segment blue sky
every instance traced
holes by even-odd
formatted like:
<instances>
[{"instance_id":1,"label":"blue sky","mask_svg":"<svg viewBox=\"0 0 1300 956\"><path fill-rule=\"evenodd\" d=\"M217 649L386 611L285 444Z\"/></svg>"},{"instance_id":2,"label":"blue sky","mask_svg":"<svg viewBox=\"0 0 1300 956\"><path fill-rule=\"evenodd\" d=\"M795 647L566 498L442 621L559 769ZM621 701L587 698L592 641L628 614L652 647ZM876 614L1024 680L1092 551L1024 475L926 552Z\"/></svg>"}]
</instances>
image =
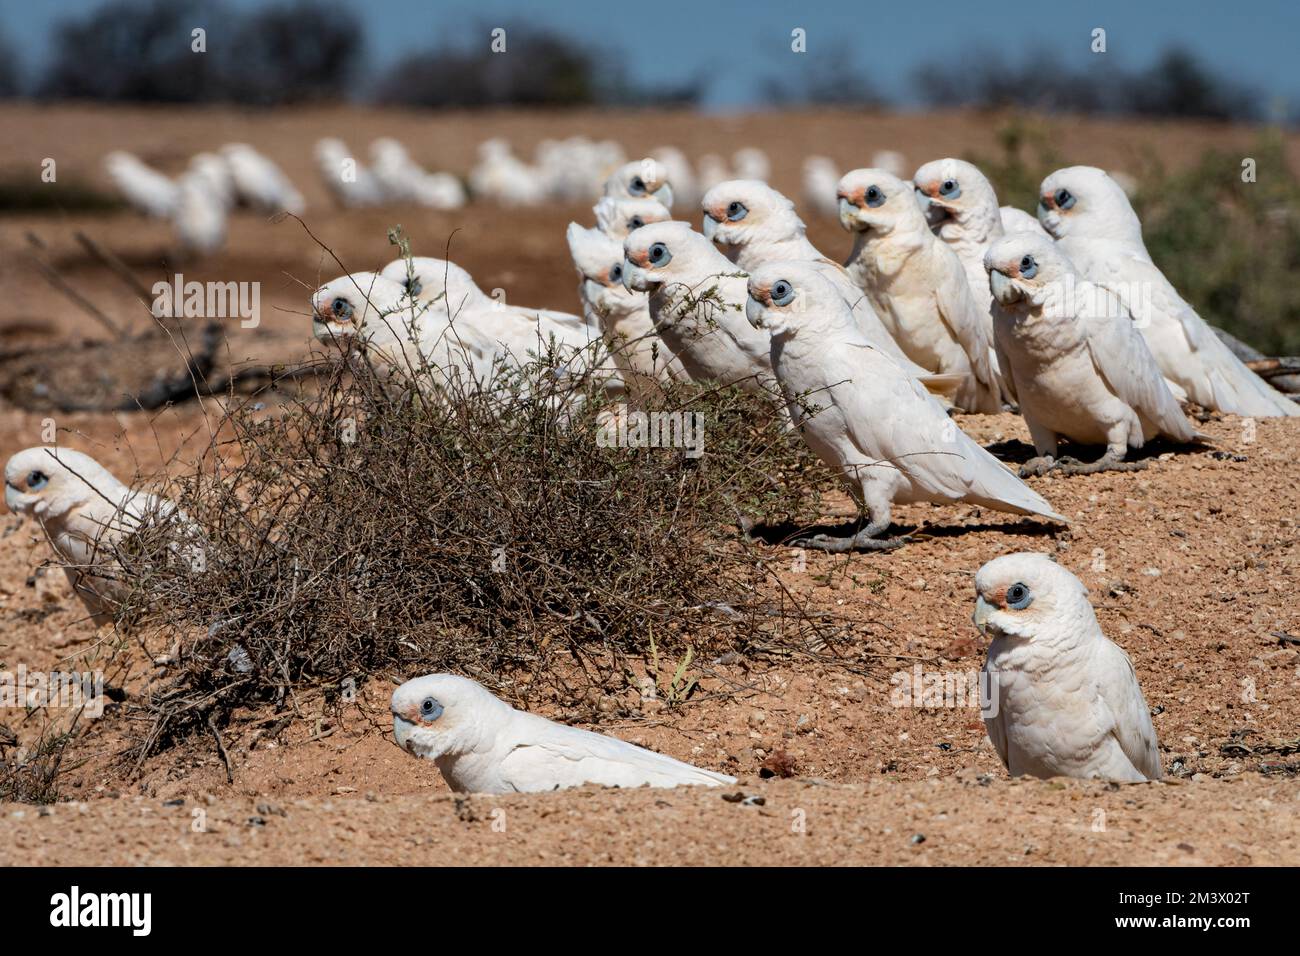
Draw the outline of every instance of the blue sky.
<instances>
[{"instance_id":1,"label":"blue sky","mask_svg":"<svg viewBox=\"0 0 1300 956\"><path fill-rule=\"evenodd\" d=\"M1300 98L1300 1L1274 0L1227 3L1218 0L1093 0L1083 3L994 0L924 0L883 3L860 0L806 0L796 3L725 0L552 0L542 3L519 0L340 0L366 20L370 60L379 68L443 39L477 38L479 23L535 24L605 49L623 63L630 78L642 84L676 85L701 73L708 78L706 104L719 108L751 107L761 99L763 78L797 67L789 32L797 26L807 30L809 58L826 49L847 50L883 94L906 103L911 72L922 62L952 55L969 46L1002 51L1014 61L1026 50L1044 50L1067 66L1097 64L1088 46L1095 26L1107 29L1107 62L1128 68L1147 65L1158 52L1173 44L1188 48L1217 71L1285 100L1293 111ZM28 72L44 63L50 29L61 18L95 9L96 0L0 0L0 22ZM232 7L255 8L264 0L226 0Z\"/></svg>"}]
</instances>

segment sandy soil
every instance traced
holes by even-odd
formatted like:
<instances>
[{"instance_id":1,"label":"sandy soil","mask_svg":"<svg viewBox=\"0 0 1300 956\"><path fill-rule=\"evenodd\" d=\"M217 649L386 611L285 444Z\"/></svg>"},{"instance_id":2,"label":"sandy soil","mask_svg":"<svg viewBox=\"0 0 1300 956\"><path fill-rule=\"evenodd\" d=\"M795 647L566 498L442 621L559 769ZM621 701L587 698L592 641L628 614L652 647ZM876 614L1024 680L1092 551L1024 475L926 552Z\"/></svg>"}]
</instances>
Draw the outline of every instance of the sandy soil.
<instances>
[{"instance_id":1,"label":"sandy soil","mask_svg":"<svg viewBox=\"0 0 1300 956\"><path fill-rule=\"evenodd\" d=\"M599 729L741 778L739 786L721 791L580 791L532 796L455 798L430 764L411 759L391 744L386 682L365 686L356 705L267 734L267 713L241 714L225 733L235 773L232 785L209 740L194 740L131 769L119 759L131 722L116 706L88 730L57 806L0 805L0 863L962 863L1300 864L1300 601L1300 501L1294 456L1300 423L1222 418L1205 424L1213 449L1152 449L1144 472L1032 481L1073 523L1068 533L966 507L898 509L897 524L924 529L921 540L891 555L827 556L769 552L787 587L815 609L841 616L850 636L816 656L709 663L696 698L677 710L629 696L619 702L630 715ZM1009 780L989 745L976 709L893 706L898 674L913 669L967 674L982 666L983 643L971 624L973 571L998 554L1019 550L1049 551L1087 583L1104 629L1132 655L1160 737L1167 782L1136 786ZM441 250L454 228L453 257L514 301L572 310L576 304L562 227L585 209L510 212L480 205L458 214L332 211L308 169L310 142L340 121L357 143L398 131L422 159L464 169L478 140L506 125L517 143L591 126L591 117L424 117L340 111L273 116L204 111L191 114L4 107L0 115L29 134L0 142L0 170L50 154L87 179L107 148L127 145L160 162L237 137L262 145L308 187L309 225L352 268L370 268L392 258L383 231L400 220L422 250ZM124 257L147 282L163 276L164 231L124 214L11 217L0 230L0 349L103 335L45 284L22 257L27 229L39 233L60 269L116 318L144 324L140 306L72 240L83 228ZM238 219L226 254L185 268L187 277L262 281L264 323L255 330L230 329L231 349L260 361L301 359L309 341L302 286L339 273L297 223ZM0 519L0 666L44 669L93 666L107 650L57 573L35 573L49 553L34 528L4 514ZM990 124L973 118L810 116L790 130L769 117L726 121L725 130L773 150L779 184L788 188L803 154L823 151L847 164L869 148L901 147L911 164L944 153L992 149ZM64 444L89 451L120 474L151 473L204 427L196 404L160 413L56 415ZM1250 141L1250 132L1197 126L1063 124L1070 159L1116 165L1148 148L1174 161L1206 146ZM719 120L665 116L662 123L612 118L606 130L633 150L671 139L702 153ZM962 417L961 426L1011 462L1028 456L1027 433L1020 418ZM0 456L39 442L45 413L0 406ZM813 238L837 254L848 241L833 223L817 222ZM0 722L28 735L33 728L18 712L0 712ZM760 780L764 766L793 765L794 779ZM831 497L829 518L848 512L846 500Z\"/></svg>"}]
</instances>

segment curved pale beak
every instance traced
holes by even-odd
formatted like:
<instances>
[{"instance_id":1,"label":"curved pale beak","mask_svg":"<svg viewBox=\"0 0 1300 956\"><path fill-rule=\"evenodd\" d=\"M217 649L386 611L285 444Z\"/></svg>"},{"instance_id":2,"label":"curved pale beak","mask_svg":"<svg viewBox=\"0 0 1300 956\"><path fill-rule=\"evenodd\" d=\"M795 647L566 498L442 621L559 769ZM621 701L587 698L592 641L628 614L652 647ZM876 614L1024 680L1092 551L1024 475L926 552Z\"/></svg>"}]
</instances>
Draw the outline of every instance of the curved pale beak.
<instances>
[{"instance_id":1,"label":"curved pale beak","mask_svg":"<svg viewBox=\"0 0 1300 956\"><path fill-rule=\"evenodd\" d=\"M671 209L674 198L671 185L666 182L653 193L651 195L666 207Z\"/></svg>"},{"instance_id":2,"label":"curved pale beak","mask_svg":"<svg viewBox=\"0 0 1300 956\"><path fill-rule=\"evenodd\" d=\"M972 620L975 625L980 632L987 636L988 632L987 627L987 622L995 609L983 599L982 596L978 596L975 609Z\"/></svg>"},{"instance_id":3,"label":"curved pale beak","mask_svg":"<svg viewBox=\"0 0 1300 956\"><path fill-rule=\"evenodd\" d=\"M857 206L844 197L839 198L839 219L843 228L849 231L865 231L867 225L860 217L860 211Z\"/></svg>"},{"instance_id":4,"label":"curved pale beak","mask_svg":"<svg viewBox=\"0 0 1300 956\"><path fill-rule=\"evenodd\" d=\"M999 303L1008 304L1015 302L1023 297L1022 292L1011 279L999 271L994 270L989 273L991 291L994 297Z\"/></svg>"},{"instance_id":5,"label":"curved pale beak","mask_svg":"<svg viewBox=\"0 0 1300 956\"><path fill-rule=\"evenodd\" d=\"M625 257L623 268L622 283L629 291L642 292L647 291L649 284L643 270Z\"/></svg>"},{"instance_id":6,"label":"curved pale beak","mask_svg":"<svg viewBox=\"0 0 1300 956\"><path fill-rule=\"evenodd\" d=\"M704 236L711 241L715 241L715 236L720 225L719 221L706 212L703 217L702 230Z\"/></svg>"},{"instance_id":7,"label":"curved pale beak","mask_svg":"<svg viewBox=\"0 0 1300 956\"><path fill-rule=\"evenodd\" d=\"M948 209L918 188L913 191L918 204L926 218L928 224L932 227L940 224L951 217Z\"/></svg>"},{"instance_id":8,"label":"curved pale beak","mask_svg":"<svg viewBox=\"0 0 1300 956\"><path fill-rule=\"evenodd\" d=\"M394 712L393 717L394 726L393 733L395 741L400 748L410 753L415 752L411 743L411 734L415 728L413 724Z\"/></svg>"},{"instance_id":9,"label":"curved pale beak","mask_svg":"<svg viewBox=\"0 0 1300 956\"><path fill-rule=\"evenodd\" d=\"M765 306L757 299L751 297L747 299L745 310L746 318L750 325L756 329L762 329L764 326L764 320Z\"/></svg>"}]
</instances>

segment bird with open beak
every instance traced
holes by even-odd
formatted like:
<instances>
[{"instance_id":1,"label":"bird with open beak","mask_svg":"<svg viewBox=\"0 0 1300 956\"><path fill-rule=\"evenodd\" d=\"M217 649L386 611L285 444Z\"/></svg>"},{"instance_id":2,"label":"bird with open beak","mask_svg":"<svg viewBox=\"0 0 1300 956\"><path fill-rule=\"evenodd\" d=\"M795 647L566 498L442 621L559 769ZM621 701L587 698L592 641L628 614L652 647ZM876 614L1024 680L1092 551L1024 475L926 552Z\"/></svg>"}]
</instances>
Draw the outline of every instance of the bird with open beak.
<instances>
[{"instance_id":1,"label":"bird with open beak","mask_svg":"<svg viewBox=\"0 0 1300 956\"><path fill-rule=\"evenodd\" d=\"M984 254L992 243L1005 233L995 191L985 176L973 164L954 158L946 158L923 164L913 177L916 194L933 232L956 253L963 266L976 301L986 306L990 304L988 281L983 264Z\"/></svg>"},{"instance_id":2,"label":"bird with open beak","mask_svg":"<svg viewBox=\"0 0 1300 956\"><path fill-rule=\"evenodd\" d=\"M749 272L774 261L807 262L828 278L840 291L869 343L892 358L909 374L920 379L932 392L951 399L962 380L962 376L933 374L907 357L880 320L865 293L849 277L844 267L823 255L807 238L805 225L795 211L793 202L765 183L754 180L731 180L716 185L707 192L702 200L703 234L744 271Z\"/></svg>"},{"instance_id":3,"label":"bird with open beak","mask_svg":"<svg viewBox=\"0 0 1300 956\"><path fill-rule=\"evenodd\" d=\"M958 256L931 233L911 185L879 169L857 169L845 175L837 185L841 225L855 236L853 249L846 265L851 278L866 291L887 330L911 360L931 372L966 376L956 395L956 404L967 411L995 413L1001 410L1001 394L992 353L991 321L987 310L976 302Z\"/></svg>"}]
</instances>

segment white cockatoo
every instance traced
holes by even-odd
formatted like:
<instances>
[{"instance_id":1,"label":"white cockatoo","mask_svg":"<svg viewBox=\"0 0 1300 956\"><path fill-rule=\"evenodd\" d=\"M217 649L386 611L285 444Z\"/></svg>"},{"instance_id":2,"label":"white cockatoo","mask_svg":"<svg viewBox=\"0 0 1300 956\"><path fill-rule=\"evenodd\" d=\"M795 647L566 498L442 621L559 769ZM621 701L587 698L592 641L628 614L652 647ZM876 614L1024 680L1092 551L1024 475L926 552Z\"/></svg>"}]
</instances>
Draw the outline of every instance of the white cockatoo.
<instances>
[{"instance_id":1,"label":"white cockatoo","mask_svg":"<svg viewBox=\"0 0 1300 956\"><path fill-rule=\"evenodd\" d=\"M545 184L537 168L526 163L513 155L509 143L499 138L492 138L480 144L478 149L479 159L469 175L470 188L474 195L506 205L517 206L536 206L548 200Z\"/></svg>"},{"instance_id":2,"label":"white cockatoo","mask_svg":"<svg viewBox=\"0 0 1300 956\"><path fill-rule=\"evenodd\" d=\"M983 565L974 577L977 599L973 622L991 640L981 682L981 704L989 738L1012 776L1097 778L1119 782L1140 782L1162 778L1157 736L1130 657L1103 634L1081 580L1044 554L1021 553L1002 556Z\"/></svg>"},{"instance_id":3,"label":"white cockatoo","mask_svg":"<svg viewBox=\"0 0 1300 956\"><path fill-rule=\"evenodd\" d=\"M1077 276L1072 264L1048 237L1027 232L1004 236L992 245L984 258L995 299L995 343L1005 384L1026 420L1038 457L1021 469L1021 476L1060 467L1068 473L1091 473L1142 466L1123 462L1127 452L1162 434L1177 442L1190 442L1199 437L1166 384L1158 365L1123 304L1110 292ZM1107 450L1098 461L1087 464L1055 461L1059 438L1086 444L1104 444Z\"/></svg>"},{"instance_id":4,"label":"white cockatoo","mask_svg":"<svg viewBox=\"0 0 1300 956\"><path fill-rule=\"evenodd\" d=\"M668 168L652 158L647 157L623 165L609 175L604 186L604 196L619 199L635 199L652 198L671 210L674 200L673 188L668 179Z\"/></svg>"},{"instance_id":5,"label":"white cockatoo","mask_svg":"<svg viewBox=\"0 0 1300 956\"><path fill-rule=\"evenodd\" d=\"M1300 415L1300 406L1283 396L1247 368L1177 292L1150 257L1143 242L1140 223L1121 187L1104 171L1093 167L1077 166L1055 171L1042 182L1038 212L1040 221L1085 279L1107 288L1125 303L1166 377L1184 389L1189 399L1204 408L1243 416L1268 417Z\"/></svg>"},{"instance_id":6,"label":"white cockatoo","mask_svg":"<svg viewBox=\"0 0 1300 956\"><path fill-rule=\"evenodd\" d=\"M492 376L484 376L478 366L474 370L481 383L496 378L498 371L522 368L533 362L553 363L552 373L563 373L566 378L590 375L609 397L621 400L627 391L614 363L606 359L600 326L586 318L552 310L521 307L506 303L501 289L490 295L481 290L466 270L448 261L427 256L397 259L385 267L380 274L406 287L418 302L428 307L428 313L418 320L425 340L432 334L443 342L449 329L460 339L473 342L488 353Z\"/></svg>"},{"instance_id":7,"label":"white cockatoo","mask_svg":"<svg viewBox=\"0 0 1300 956\"><path fill-rule=\"evenodd\" d=\"M593 201L600 195L604 181L611 171L625 162L626 157L620 145L611 141L594 142L586 137L578 135L561 140L545 139L538 143L534 156L534 165L547 198L559 202Z\"/></svg>"},{"instance_id":8,"label":"white cockatoo","mask_svg":"<svg viewBox=\"0 0 1300 956\"><path fill-rule=\"evenodd\" d=\"M976 302L990 310L992 300L984 260L985 252L1004 232L998 201L992 185L977 167L960 159L946 158L924 164L914 173L913 184L932 230L959 257Z\"/></svg>"},{"instance_id":9,"label":"white cockatoo","mask_svg":"<svg viewBox=\"0 0 1300 956\"><path fill-rule=\"evenodd\" d=\"M572 349L584 349L601 335L599 325L569 313L511 305L507 303L500 289L490 295L482 290L467 271L453 263L432 256L395 259L381 270L381 275L408 285L411 294L419 301L432 306L459 324L463 323L512 352L521 360L527 352L537 352L548 339Z\"/></svg>"},{"instance_id":10,"label":"white cockatoo","mask_svg":"<svg viewBox=\"0 0 1300 956\"><path fill-rule=\"evenodd\" d=\"M230 171L235 193L241 202L261 211L273 213L283 211L299 215L305 210L305 200L278 165L248 144L232 143L221 147L220 152Z\"/></svg>"},{"instance_id":11,"label":"white cockatoo","mask_svg":"<svg viewBox=\"0 0 1300 956\"><path fill-rule=\"evenodd\" d=\"M404 145L392 137L382 137L371 143L372 174L387 201L406 202L434 209L457 209L465 204L466 198L463 186L457 178L447 173L431 173L412 158Z\"/></svg>"},{"instance_id":12,"label":"white cockatoo","mask_svg":"<svg viewBox=\"0 0 1300 956\"><path fill-rule=\"evenodd\" d=\"M648 298L645 293L629 290L622 282L623 244L598 230L570 223L566 235L573 260L579 275L579 296L589 323L599 324L607 347L624 381L634 394L655 393L655 384L687 378L685 370L656 332L651 319Z\"/></svg>"},{"instance_id":13,"label":"white cockatoo","mask_svg":"<svg viewBox=\"0 0 1300 956\"><path fill-rule=\"evenodd\" d=\"M236 201L234 183L228 164L217 154L210 152L200 152L191 157L187 170L194 174L208 185L211 192L227 210L232 208Z\"/></svg>"},{"instance_id":14,"label":"white cockatoo","mask_svg":"<svg viewBox=\"0 0 1300 956\"><path fill-rule=\"evenodd\" d=\"M453 210L462 208L467 203L467 195L463 184L455 175L444 172L426 172L416 184L412 199L417 205L440 210Z\"/></svg>"},{"instance_id":15,"label":"white cockatoo","mask_svg":"<svg viewBox=\"0 0 1300 956\"><path fill-rule=\"evenodd\" d=\"M127 487L90 456L70 449L38 446L14 454L5 465L5 502L10 511L36 521L42 528L72 586L97 626L112 621L131 588L118 561L117 549L128 537L149 523L165 520L178 513L173 503L154 495ZM196 562L203 560L200 547L192 541L182 555Z\"/></svg>"},{"instance_id":16,"label":"white cockatoo","mask_svg":"<svg viewBox=\"0 0 1300 956\"><path fill-rule=\"evenodd\" d=\"M171 215L173 228L182 252L194 256L215 255L225 244L228 213L227 199L214 186L210 177L194 168L179 177L177 201Z\"/></svg>"},{"instance_id":17,"label":"white cockatoo","mask_svg":"<svg viewBox=\"0 0 1300 956\"><path fill-rule=\"evenodd\" d=\"M829 218L837 217L839 208L838 204L837 189L841 173L837 165L830 159L824 156L809 156L804 161L802 167L802 185L804 202L817 215Z\"/></svg>"},{"instance_id":18,"label":"white cockatoo","mask_svg":"<svg viewBox=\"0 0 1300 956\"><path fill-rule=\"evenodd\" d=\"M961 381L961 377L944 378L936 376L908 358L881 321L864 291L853 282L844 267L821 254L806 237L806 228L789 199L765 183L753 180L734 180L717 184L702 198L703 234L746 274L770 262L795 261L811 264L835 284L852 310L861 330L868 342L897 361L906 372L924 380L939 379L937 390L951 395Z\"/></svg>"},{"instance_id":19,"label":"white cockatoo","mask_svg":"<svg viewBox=\"0 0 1300 956\"><path fill-rule=\"evenodd\" d=\"M955 403L966 411L992 413L1001 411L1001 391L992 354L992 323L988 308L975 300L959 257L931 232L911 185L880 169L859 169L846 174L837 186L841 225L855 236L847 268L850 275L867 293L886 328L911 360L931 372L966 376L955 395Z\"/></svg>"},{"instance_id":20,"label":"white cockatoo","mask_svg":"<svg viewBox=\"0 0 1300 956\"><path fill-rule=\"evenodd\" d=\"M682 151L672 146L662 146L651 150L649 156L663 166L667 172L667 181L673 186L674 201L686 208L692 208L699 200L701 194L698 188L694 171L689 161Z\"/></svg>"},{"instance_id":21,"label":"white cockatoo","mask_svg":"<svg viewBox=\"0 0 1300 956\"><path fill-rule=\"evenodd\" d=\"M710 153L702 155L698 161L696 180L698 189L702 195L715 185L727 180L736 178L732 171L728 166L725 159L714 153Z\"/></svg>"},{"instance_id":22,"label":"white cockatoo","mask_svg":"<svg viewBox=\"0 0 1300 956\"><path fill-rule=\"evenodd\" d=\"M314 156L320 176L335 199L345 208L362 208L381 204L386 200L385 191L375 174L353 154L345 142L335 137L319 139L314 148Z\"/></svg>"},{"instance_id":23,"label":"white cockatoo","mask_svg":"<svg viewBox=\"0 0 1300 956\"><path fill-rule=\"evenodd\" d=\"M372 174L387 199L394 201L411 201L417 182L423 177L423 170L412 160L406 147L393 137L380 137L372 142L369 147Z\"/></svg>"},{"instance_id":24,"label":"white cockatoo","mask_svg":"<svg viewBox=\"0 0 1300 956\"><path fill-rule=\"evenodd\" d=\"M907 163L905 157L899 152L892 150L881 150L874 153L871 158L871 168L882 170L900 179L906 176Z\"/></svg>"},{"instance_id":25,"label":"white cockatoo","mask_svg":"<svg viewBox=\"0 0 1300 956\"><path fill-rule=\"evenodd\" d=\"M319 341L345 351L358 349L379 359L377 370L382 374L394 374L407 379L418 378L439 387L445 385L445 376L458 376L463 383L467 376L481 383L491 377L495 350L493 343L469 327L453 326L444 316L410 294L405 284L372 272L359 272L336 278L317 289L312 297L313 333Z\"/></svg>"},{"instance_id":26,"label":"white cockatoo","mask_svg":"<svg viewBox=\"0 0 1300 956\"><path fill-rule=\"evenodd\" d=\"M630 233L624 242L623 282L630 290L647 293L654 327L693 381L715 381L725 384L738 384L750 391L767 393L773 385L767 337L744 321L745 274L686 222L674 221L649 225Z\"/></svg>"},{"instance_id":27,"label":"white cockatoo","mask_svg":"<svg viewBox=\"0 0 1300 956\"><path fill-rule=\"evenodd\" d=\"M1049 236L1036 217L1016 207L1004 205L999 208L999 214L1004 233L1028 231L1045 236Z\"/></svg>"},{"instance_id":28,"label":"white cockatoo","mask_svg":"<svg viewBox=\"0 0 1300 956\"><path fill-rule=\"evenodd\" d=\"M857 534L847 537L816 536L795 545L831 551L882 550L900 546L906 538L880 538L890 525L892 504L925 501L939 503L964 502L1014 514L1037 515L1063 523L1067 520L961 430L935 398L865 340L840 292L818 269L806 263L782 262L759 267L748 279L746 314L750 323L770 336L771 362L793 420L814 454L840 473L868 523Z\"/></svg>"},{"instance_id":29,"label":"white cockatoo","mask_svg":"<svg viewBox=\"0 0 1300 956\"><path fill-rule=\"evenodd\" d=\"M131 206L146 215L156 218L168 218L174 211L178 197L178 186L171 178L149 166L132 154L124 151L113 151L104 158L104 167L113 184Z\"/></svg>"},{"instance_id":30,"label":"white cockatoo","mask_svg":"<svg viewBox=\"0 0 1300 956\"><path fill-rule=\"evenodd\" d=\"M473 680L450 674L435 674L409 680L395 690L391 702L396 744L411 755L434 762L452 791L496 794L551 791L590 784L624 788L645 787L666 788L688 785L718 786L736 783L735 778L693 766L617 739L559 723L511 707Z\"/></svg>"},{"instance_id":31,"label":"white cockatoo","mask_svg":"<svg viewBox=\"0 0 1300 956\"><path fill-rule=\"evenodd\" d=\"M732 179L753 180L767 182L771 177L771 167L769 159L764 151L755 147L743 147L733 154L732 163L735 173Z\"/></svg>"},{"instance_id":32,"label":"white cockatoo","mask_svg":"<svg viewBox=\"0 0 1300 956\"><path fill-rule=\"evenodd\" d=\"M649 223L668 221L672 219L671 211L656 199L651 198L633 199L620 199L612 197L603 197L593 208L597 221L597 227L608 237L621 243L628 233Z\"/></svg>"}]
</instances>

